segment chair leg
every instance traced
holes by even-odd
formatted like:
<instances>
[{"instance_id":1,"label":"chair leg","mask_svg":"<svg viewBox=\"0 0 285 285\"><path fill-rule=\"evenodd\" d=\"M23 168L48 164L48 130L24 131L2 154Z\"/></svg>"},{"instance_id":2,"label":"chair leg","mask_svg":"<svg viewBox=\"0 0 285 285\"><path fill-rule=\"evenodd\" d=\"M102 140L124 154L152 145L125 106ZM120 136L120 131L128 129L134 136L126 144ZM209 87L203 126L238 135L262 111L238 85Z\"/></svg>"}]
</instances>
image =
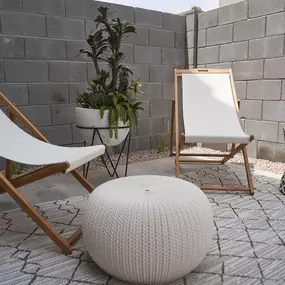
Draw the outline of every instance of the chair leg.
<instances>
[{"instance_id":1,"label":"chair leg","mask_svg":"<svg viewBox=\"0 0 285 285\"><path fill-rule=\"evenodd\" d=\"M178 145L178 149L177 149L175 154L176 154L175 160L176 170L176 177L179 178L180 176L180 156L182 145L184 144L185 138L185 136L182 132L180 135L180 139Z\"/></svg>"},{"instance_id":2,"label":"chair leg","mask_svg":"<svg viewBox=\"0 0 285 285\"><path fill-rule=\"evenodd\" d=\"M91 194L94 189L94 188L83 176L79 174L77 170L73 170L72 172L71 170L71 173L78 182Z\"/></svg>"},{"instance_id":3,"label":"chair leg","mask_svg":"<svg viewBox=\"0 0 285 285\"><path fill-rule=\"evenodd\" d=\"M250 191L250 195L254 196L254 188L252 180L251 172L249 163L247 151L245 146L242 150L244 159L245 167L247 178L248 184Z\"/></svg>"},{"instance_id":4,"label":"chair leg","mask_svg":"<svg viewBox=\"0 0 285 285\"><path fill-rule=\"evenodd\" d=\"M4 176L4 175L0 173L0 179L2 186L4 189L17 203L32 219L34 222L38 224L41 228L55 243L64 253L69 254L72 252L72 248L68 242L58 234L54 228L32 207L16 189Z\"/></svg>"},{"instance_id":5,"label":"chair leg","mask_svg":"<svg viewBox=\"0 0 285 285\"><path fill-rule=\"evenodd\" d=\"M172 103L171 123L170 138L170 157L174 156L173 155L173 151L174 135L174 126L175 120L174 122L175 118L175 101L173 98Z\"/></svg>"}]
</instances>

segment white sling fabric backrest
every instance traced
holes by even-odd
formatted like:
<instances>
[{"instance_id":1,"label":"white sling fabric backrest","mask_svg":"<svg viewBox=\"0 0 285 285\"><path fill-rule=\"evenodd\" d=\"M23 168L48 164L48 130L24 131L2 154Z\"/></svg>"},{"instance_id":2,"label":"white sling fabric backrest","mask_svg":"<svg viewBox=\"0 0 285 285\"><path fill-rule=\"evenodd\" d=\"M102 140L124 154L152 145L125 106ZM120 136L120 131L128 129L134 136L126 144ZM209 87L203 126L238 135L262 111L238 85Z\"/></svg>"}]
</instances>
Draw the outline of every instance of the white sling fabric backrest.
<instances>
[{"instance_id":1,"label":"white sling fabric backrest","mask_svg":"<svg viewBox=\"0 0 285 285\"><path fill-rule=\"evenodd\" d=\"M250 141L250 137L244 133L241 127L235 106L230 79L230 74L215 74L211 73L207 74L197 74L182 74L182 82L183 115L185 131L185 139L186 143L202 142L223 143L247 143Z\"/></svg>"},{"instance_id":2,"label":"white sling fabric backrest","mask_svg":"<svg viewBox=\"0 0 285 285\"><path fill-rule=\"evenodd\" d=\"M38 140L21 129L5 115L3 111L0 110L0 156L10 160L30 165L47 165L65 162L69 162L70 166L69 171L76 168L85 162L103 154L105 151L105 147L101 145L89 147L63 147L54 145Z\"/></svg>"}]
</instances>

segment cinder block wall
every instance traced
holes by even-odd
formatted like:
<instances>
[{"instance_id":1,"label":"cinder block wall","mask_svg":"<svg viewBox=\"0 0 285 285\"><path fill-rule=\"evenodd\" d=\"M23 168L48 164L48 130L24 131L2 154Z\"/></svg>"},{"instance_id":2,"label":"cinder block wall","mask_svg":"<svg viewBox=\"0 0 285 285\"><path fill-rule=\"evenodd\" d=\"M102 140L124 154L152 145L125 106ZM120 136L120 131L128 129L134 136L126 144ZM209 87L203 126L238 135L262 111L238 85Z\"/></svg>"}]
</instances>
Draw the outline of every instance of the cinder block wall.
<instances>
[{"instance_id":1,"label":"cinder block wall","mask_svg":"<svg viewBox=\"0 0 285 285\"><path fill-rule=\"evenodd\" d=\"M140 76L142 82L144 95L140 98L144 104L145 111L141 114L140 119L133 135L132 151L156 147L151 132L160 133L168 131L168 121L170 117L171 100L174 91L173 82L174 77L173 72L174 67L185 67L186 36L185 17L171 14L90 0L2 0L0 4L1 15L0 56L0 91L19 106L21 110L48 138L52 143L63 145L69 145L82 142L75 127L74 111L76 100L76 94L86 88L87 81L92 79L94 75L93 63L78 55L80 48L86 47L85 41L91 30L95 28L93 20L96 16L98 6L103 5L109 5L112 11L116 11L114 15L135 25L137 29L137 34L131 36L125 40L123 47L126 57L126 62L133 71L135 77Z\"/></svg>"},{"instance_id":2,"label":"cinder block wall","mask_svg":"<svg viewBox=\"0 0 285 285\"><path fill-rule=\"evenodd\" d=\"M217 68L232 68L238 96L241 101L241 114L245 131L250 134L254 134L256 139L249 147L249 156L285 162L285 144L283 127L285 127L285 68L284 45L285 23L285 0L248 0L236 4L198 14L198 67ZM189 64L193 65L193 36L194 32L193 21L193 13L187 16L187 25Z\"/></svg>"}]
</instances>

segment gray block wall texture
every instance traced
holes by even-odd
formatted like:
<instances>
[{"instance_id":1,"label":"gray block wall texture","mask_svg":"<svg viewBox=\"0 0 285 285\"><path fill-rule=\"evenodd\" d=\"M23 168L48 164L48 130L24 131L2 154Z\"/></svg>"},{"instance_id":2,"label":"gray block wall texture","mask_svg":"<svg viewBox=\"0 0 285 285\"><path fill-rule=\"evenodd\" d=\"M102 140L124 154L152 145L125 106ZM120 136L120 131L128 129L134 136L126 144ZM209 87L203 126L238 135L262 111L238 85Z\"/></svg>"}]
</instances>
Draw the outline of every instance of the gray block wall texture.
<instances>
[{"instance_id":1,"label":"gray block wall texture","mask_svg":"<svg viewBox=\"0 0 285 285\"><path fill-rule=\"evenodd\" d=\"M158 133L167 132L170 115L171 101L174 91L174 67L185 67L186 43L186 21L184 16L177 15L90 0L1 0L0 5L1 33L0 38L0 91L19 106L24 113L48 138L53 144L68 145L80 143L81 139L76 131L74 112L77 92L83 91L86 87L87 81L92 79L94 75L94 68L93 63L81 56L77 57L80 48L86 47L85 40L95 25L93 21L100 5L109 5L112 11L116 11L113 16L117 16L135 25L137 29L137 33L125 39L123 49L126 54L126 63L133 71L135 77L140 76L142 82L144 95L140 98L143 102L145 109L141 114L137 127L134 131L132 146L132 151L156 147L151 132Z\"/></svg>"},{"instance_id":2,"label":"gray block wall texture","mask_svg":"<svg viewBox=\"0 0 285 285\"><path fill-rule=\"evenodd\" d=\"M285 117L285 61L284 48L285 26L285 0L250 0L198 14L198 67L217 68L232 68L238 96L241 101L241 109L242 123L246 132L255 135L255 141L248 147L250 156L272 160L285 162L285 141L284 137ZM187 15L187 36L189 60L189 65L193 65L194 37L194 28L193 24L194 14Z\"/></svg>"}]
</instances>

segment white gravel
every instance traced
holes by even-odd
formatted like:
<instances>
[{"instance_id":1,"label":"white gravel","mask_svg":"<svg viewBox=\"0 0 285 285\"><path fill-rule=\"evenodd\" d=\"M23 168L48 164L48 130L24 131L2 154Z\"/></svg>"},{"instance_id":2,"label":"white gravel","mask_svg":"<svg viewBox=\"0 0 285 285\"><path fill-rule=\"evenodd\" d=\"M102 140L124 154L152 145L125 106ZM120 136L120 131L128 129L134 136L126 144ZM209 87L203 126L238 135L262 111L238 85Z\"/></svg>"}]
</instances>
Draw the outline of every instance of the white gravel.
<instances>
[{"instance_id":1,"label":"white gravel","mask_svg":"<svg viewBox=\"0 0 285 285\"><path fill-rule=\"evenodd\" d=\"M268 161L268 160L249 158L250 164L253 169L265 171L270 172L277 174L283 174L285 171L285 163ZM144 151L140 151L133 153L129 153L129 164L160 159L164 158L169 157L169 150L158 154L157 150L146 150ZM221 151L199 147L192 147L188 148L183 148L182 153L209 153L218 154L222 153ZM102 169L104 166L100 158L91 161L89 170L93 169ZM229 160L230 163L239 164L243 164L243 159L241 154L237 154L233 159ZM120 161L120 165L125 164L126 160L126 154L122 154L121 160ZM116 162L118 158L118 155L111 155L112 160ZM35 168L27 168L23 171L26 172L31 170Z\"/></svg>"},{"instance_id":2,"label":"white gravel","mask_svg":"<svg viewBox=\"0 0 285 285\"><path fill-rule=\"evenodd\" d=\"M253 169L271 172L278 174L283 174L285 171L285 163L277 162L273 162L266 160L261 159L249 158L250 165ZM144 151L139 151L134 153L130 153L129 160L129 164L160 159L164 158L169 157L169 150L162 153L158 153L157 150L146 150ZM199 147L192 147L188 148L185 148L181 151L184 153L205 153L218 154L222 153L221 151L210 149ZM237 154L233 159L229 160L230 163L239 164L243 164L243 158L241 154ZM94 168L99 169L103 168L103 164L99 158L91 163L90 168ZM119 165L125 164L126 159L126 155L122 153L122 157ZM111 159L117 161L118 155L113 155Z\"/></svg>"}]
</instances>

